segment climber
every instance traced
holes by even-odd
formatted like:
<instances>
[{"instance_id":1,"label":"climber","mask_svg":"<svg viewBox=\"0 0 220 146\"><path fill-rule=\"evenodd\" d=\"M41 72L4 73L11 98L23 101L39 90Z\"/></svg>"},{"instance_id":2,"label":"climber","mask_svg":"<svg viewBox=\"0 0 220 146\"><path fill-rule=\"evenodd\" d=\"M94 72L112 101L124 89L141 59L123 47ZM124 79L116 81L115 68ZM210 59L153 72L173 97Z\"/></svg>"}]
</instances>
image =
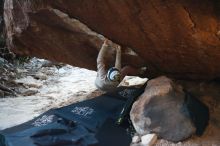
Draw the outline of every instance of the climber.
<instances>
[{"instance_id":1,"label":"climber","mask_svg":"<svg viewBox=\"0 0 220 146\"><path fill-rule=\"evenodd\" d=\"M115 47L116 51L115 65L116 66L112 67L107 66L110 64L107 59L107 55L111 49L109 45L110 45L110 41L106 39L103 44L98 55L97 60L97 76L95 82L96 87L101 90L104 91L110 91L116 88L124 77L127 75L133 76L140 75L143 71L143 69L138 69L130 66L126 66L122 68L121 67L121 47L119 46Z\"/></svg>"}]
</instances>

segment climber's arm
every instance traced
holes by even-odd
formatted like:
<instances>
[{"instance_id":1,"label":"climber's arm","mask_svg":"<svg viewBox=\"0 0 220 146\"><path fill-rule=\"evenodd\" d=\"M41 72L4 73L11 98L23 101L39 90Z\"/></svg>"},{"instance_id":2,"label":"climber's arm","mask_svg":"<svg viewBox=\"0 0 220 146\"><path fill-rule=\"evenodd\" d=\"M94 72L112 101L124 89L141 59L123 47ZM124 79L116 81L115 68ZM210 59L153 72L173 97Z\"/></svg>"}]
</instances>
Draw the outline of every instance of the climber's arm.
<instances>
[{"instance_id":1,"label":"climber's arm","mask_svg":"<svg viewBox=\"0 0 220 146\"><path fill-rule=\"evenodd\" d=\"M100 63L104 63L106 55L107 55L107 51L108 47L107 40L105 40L99 52L97 59L97 65Z\"/></svg>"},{"instance_id":2,"label":"climber's arm","mask_svg":"<svg viewBox=\"0 0 220 146\"><path fill-rule=\"evenodd\" d=\"M121 48L119 45L116 49L116 54L115 67L116 68L120 71L121 69Z\"/></svg>"}]
</instances>

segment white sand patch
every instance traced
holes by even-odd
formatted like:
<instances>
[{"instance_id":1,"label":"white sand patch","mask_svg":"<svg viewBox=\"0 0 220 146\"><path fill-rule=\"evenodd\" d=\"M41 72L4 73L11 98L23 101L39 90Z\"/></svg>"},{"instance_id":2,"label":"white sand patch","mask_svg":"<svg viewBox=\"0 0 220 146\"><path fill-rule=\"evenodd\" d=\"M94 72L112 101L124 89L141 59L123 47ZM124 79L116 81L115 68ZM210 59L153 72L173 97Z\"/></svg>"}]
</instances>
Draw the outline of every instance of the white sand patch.
<instances>
[{"instance_id":1,"label":"white sand patch","mask_svg":"<svg viewBox=\"0 0 220 146\"><path fill-rule=\"evenodd\" d=\"M58 107L62 102L66 102L73 98L71 101L79 101L83 100L86 95L96 89L94 82L96 76L96 72L67 65L59 69L55 67L50 68L44 67L39 70L37 74L43 76L47 76L43 80L39 79L35 79L33 76L28 76L24 78L18 79L15 82L22 84L28 89L31 88L37 89L37 93L31 96L21 96L13 98L0 98L0 110L1 108L0 117L0 130L13 126L17 125L32 119L42 113L52 108ZM65 104L71 104L70 102Z\"/></svg>"}]
</instances>

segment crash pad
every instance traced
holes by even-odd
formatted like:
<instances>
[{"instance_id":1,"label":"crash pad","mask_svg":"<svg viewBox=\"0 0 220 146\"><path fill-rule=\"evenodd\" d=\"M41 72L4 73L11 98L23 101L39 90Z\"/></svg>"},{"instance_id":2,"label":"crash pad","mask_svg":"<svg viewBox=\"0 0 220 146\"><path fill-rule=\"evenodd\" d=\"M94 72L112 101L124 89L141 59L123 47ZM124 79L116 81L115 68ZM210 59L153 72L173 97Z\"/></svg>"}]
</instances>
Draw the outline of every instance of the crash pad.
<instances>
[{"instance_id":1,"label":"crash pad","mask_svg":"<svg viewBox=\"0 0 220 146\"><path fill-rule=\"evenodd\" d=\"M55 109L48 111L32 120L20 125L0 131L0 146L55 146L93 146L97 145L100 146L109 145L109 140L121 139L119 145L125 146L130 144L131 140L131 135L127 133L125 128L119 127L116 123L118 117L123 107L126 102L134 93L139 91L139 88L131 87L120 87L116 89L116 90L91 99L76 103L61 108ZM110 133L114 134L113 138ZM118 144L116 143L114 146Z\"/></svg>"}]
</instances>

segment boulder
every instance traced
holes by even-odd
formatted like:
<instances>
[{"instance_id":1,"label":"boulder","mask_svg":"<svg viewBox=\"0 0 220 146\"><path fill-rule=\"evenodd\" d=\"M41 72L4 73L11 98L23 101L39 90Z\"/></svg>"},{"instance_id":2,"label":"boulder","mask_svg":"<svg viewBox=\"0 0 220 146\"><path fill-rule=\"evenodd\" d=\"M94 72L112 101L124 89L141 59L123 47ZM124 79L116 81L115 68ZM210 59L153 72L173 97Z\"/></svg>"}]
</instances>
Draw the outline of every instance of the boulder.
<instances>
[{"instance_id":1,"label":"boulder","mask_svg":"<svg viewBox=\"0 0 220 146\"><path fill-rule=\"evenodd\" d=\"M133 105L130 113L130 117L134 127L138 134L143 135L151 133L155 133L161 138L172 141L177 142L185 139L189 137L196 132L196 128L193 123L186 108L184 103L185 99L185 94L183 91L182 86L176 84L168 78L164 76L154 79L150 80L147 85L145 91Z\"/></svg>"},{"instance_id":2,"label":"boulder","mask_svg":"<svg viewBox=\"0 0 220 146\"><path fill-rule=\"evenodd\" d=\"M123 46L123 48L130 48L130 51L125 50L123 54L123 65L130 64L137 67L143 66L147 66L149 73L145 75L149 77L154 77L162 74L171 77L183 79L201 79L210 80L220 77L220 69L219 65L220 57L220 22L220 2L217 0L177 0L137 0L82 0L78 1L66 0L6 0L4 7L4 18L6 26L7 40L8 47L20 54L40 57L67 63L77 66L86 68L96 70L96 57L105 36L114 42Z\"/></svg>"}]
</instances>

